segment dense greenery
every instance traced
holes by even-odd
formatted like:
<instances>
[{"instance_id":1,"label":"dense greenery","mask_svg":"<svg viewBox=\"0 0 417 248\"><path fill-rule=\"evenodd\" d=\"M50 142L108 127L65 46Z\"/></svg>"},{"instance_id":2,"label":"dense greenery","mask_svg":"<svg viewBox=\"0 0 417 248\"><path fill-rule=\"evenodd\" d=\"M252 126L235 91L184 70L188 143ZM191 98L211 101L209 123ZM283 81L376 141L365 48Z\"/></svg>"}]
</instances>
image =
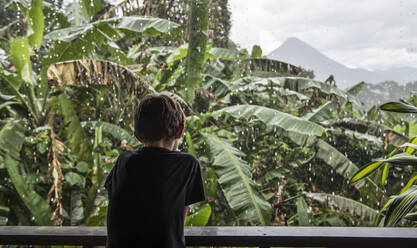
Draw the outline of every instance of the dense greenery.
<instances>
[{"instance_id":1,"label":"dense greenery","mask_svg":"<svg viewBox=\"0 0 417 248\"><path fill-rule=\"evenodd\" d=\"M184 34L184 26L164 19L134 15L118 16L117 6L109 6L98 0L80 0L69 3L64 13L46 0L13 0L8 8L19 13L16 23L24 23L17 29L12 25L3 26L2 32L7 34L0 44L0 175L3 179L0 184L0 225L105 225L107 202L103 182L121 151L142 146L132 135L132 110L148 92L158 92L171 95L179 101L187 114L186 129L180 149L195 155L201 163L207 200L192 207L192 213L187 219L187 225L310 225L353 226L379 224L411 226L416 214L405 215L415 206L415 172L416 120L414 115L417 104L417 96L410 97L410 103L385 104L382 109L407 111L412 114L393 114L381 111L377 106L366 112L356 96L366 84L360 83L346 91L310 78L313 73L285 63L264 58L260 47L255 45L251 52L233 47L218 47L209 33L211 23L207 13L215 1L201 0L191 1L190 16L196 20ZM145 6L133 5L122 14L141 13L158 10L158 5L149 5L154 1L145 1ZM225 28L221 33L228 36L228 20L224 20ZM399 193L404 193L390 200L388 196ZM228 1L220 1L221 6L226 6ZM177 37L186 37L188 44ZM124 1L119 7L133 1Z\"/></svg>"}]
</instances>

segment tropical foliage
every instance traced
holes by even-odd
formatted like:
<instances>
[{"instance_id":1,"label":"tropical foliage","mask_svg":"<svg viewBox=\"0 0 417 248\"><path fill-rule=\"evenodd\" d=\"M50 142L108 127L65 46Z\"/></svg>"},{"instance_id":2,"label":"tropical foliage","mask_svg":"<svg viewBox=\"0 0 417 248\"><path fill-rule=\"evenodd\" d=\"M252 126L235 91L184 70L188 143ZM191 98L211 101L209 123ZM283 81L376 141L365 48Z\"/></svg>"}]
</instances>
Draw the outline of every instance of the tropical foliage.
<instances>
[{"instance_id":1,"label":"tropical foliage","mask_svg":"<svg viewBox=\"0 0 417 248\"><path fill-rule=\"evenodd\" d=\"M414 115L409 114L401 119L376 107L366 112L356 96L365 85L361 83L346 91L311 78L313 73L283 62L264 58L260 46L254 46L251 52L227 44L228 20L222 20L225 28L217 38L210 36L212 21L208 15L216 1L200 0L180 2L186 7L174 8L179 3L169 0L169 17L174 17L187 10L193 22L186 25L160 18L164 12L151 1L125 1L116 6L106 5L100 1L86 0L72 1L61 10L45 0L14 0L6 7L18 13L15 24L3 26L1 33L6 34L0 43L0 174L3 179L0 184L0 225L105 225L107 198L103 183L119 154L127 149L136 149L142 145L132 135L132 112L143 96L151 92L171 95L180 102L186 113L186 129L180 149L196 156L201 164L207 200L193 206L185 225L370 225L374 223L397 224L406 225L417 216L410 212L415 204L415 175L397 198L387 198L400 190L403 178L415 172L415 153L417 141ZM416 102L415 97L409 103L391 103L380 107L385 110L405 110L414 114ZM144 17L144 13L152 13L152 17ZM226 7L228 1L218 1ZM385 157L376 161L371 161L375 157Z\"/></svg>"}]
</instances>

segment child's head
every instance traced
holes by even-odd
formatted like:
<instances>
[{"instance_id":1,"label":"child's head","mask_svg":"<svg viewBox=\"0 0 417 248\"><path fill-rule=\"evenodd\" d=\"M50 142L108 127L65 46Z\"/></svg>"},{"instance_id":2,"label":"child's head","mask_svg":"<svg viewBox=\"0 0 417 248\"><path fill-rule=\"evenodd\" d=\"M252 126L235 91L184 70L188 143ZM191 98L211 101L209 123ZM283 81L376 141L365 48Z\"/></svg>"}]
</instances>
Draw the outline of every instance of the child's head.
<instances>
[{"instance_id":1,"label":"child's head","mask_svg":"<svg viewBox=\"0 0 417 248\"><path fill-rule=\"evenodd\" d=\"M159 141L169 142L170 141L181 138L185 122L185 115L179 103L169 96L161 94L151 94L144 97L137 108L135 109L134 120L135 136L144 144Z\"/></svg>"}]
</instances>

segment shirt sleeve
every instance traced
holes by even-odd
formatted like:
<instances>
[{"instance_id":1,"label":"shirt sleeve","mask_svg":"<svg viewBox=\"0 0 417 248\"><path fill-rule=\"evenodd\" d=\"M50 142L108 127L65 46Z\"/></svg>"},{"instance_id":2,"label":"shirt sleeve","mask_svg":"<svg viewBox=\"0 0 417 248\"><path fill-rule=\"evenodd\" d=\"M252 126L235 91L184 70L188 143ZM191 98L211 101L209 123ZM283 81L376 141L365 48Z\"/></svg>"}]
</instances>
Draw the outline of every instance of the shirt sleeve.
<instances>
[{"instance_id":1,"label":"shirt sleeve","mask_svg":"<svg viewBox=\"0 0 417 248\"><path fill-rule=\"evenodd\" d=\"M194 158L195 162L194 161L193 166L190 177L191 177L188 184L187 184L185 200L185 206L198 202L205 200L205 195L204 188L202 180L200 166L197 160L195 159Z\"/></svg>"}]
</instances>

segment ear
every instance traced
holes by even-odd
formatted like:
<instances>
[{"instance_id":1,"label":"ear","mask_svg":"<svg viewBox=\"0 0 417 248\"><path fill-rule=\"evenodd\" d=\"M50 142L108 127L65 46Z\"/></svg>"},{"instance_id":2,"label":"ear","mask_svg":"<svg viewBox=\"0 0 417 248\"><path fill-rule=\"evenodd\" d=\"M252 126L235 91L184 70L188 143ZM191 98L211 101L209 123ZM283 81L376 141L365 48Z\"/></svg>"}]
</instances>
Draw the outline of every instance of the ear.
<instances>
[{"instance_id":1,"label":"ear","mask_svg":"<svg viewBox=\"0 0 417 248\"><path fill-rule=\"evenodd\" d=\"M184 124L180 124L176 134L175 137L176 139L180 139L182 137L184 129Z\"/></svg>"},{"instance_id":2,"label":"ear","mask_svg":"<svg viewBox=\"0 0 417 248\"><path fill-rule=\"evenodd\" d=\"M141 140L136 132L134 132L134 136L135 136L137 140L143 144L145 143Z\"/></svg>"}]
</instances>

